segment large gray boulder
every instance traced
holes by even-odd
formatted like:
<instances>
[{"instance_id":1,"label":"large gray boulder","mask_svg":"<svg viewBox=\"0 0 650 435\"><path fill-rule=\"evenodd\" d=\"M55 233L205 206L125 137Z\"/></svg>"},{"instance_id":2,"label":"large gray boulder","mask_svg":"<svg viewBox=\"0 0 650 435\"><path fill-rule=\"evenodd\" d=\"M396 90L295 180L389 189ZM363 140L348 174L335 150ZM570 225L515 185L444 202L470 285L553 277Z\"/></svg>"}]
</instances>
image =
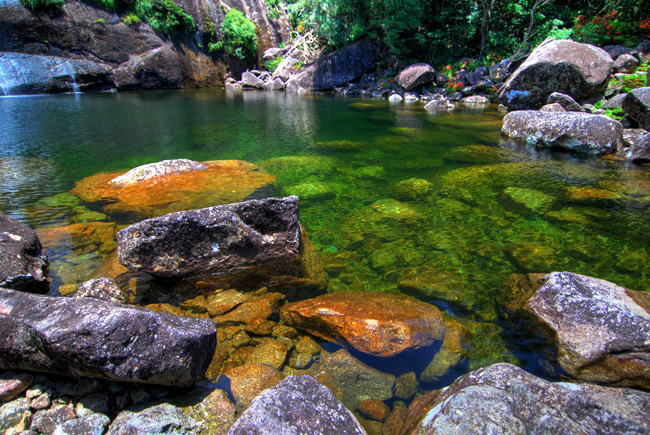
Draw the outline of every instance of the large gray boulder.
<instances>
[{"instance_id":1,"label":"large gray boulder","mask_svg":"<svg viewBox=\"0 0 650 435\"><path fill-rule=\"evenodd\" d=\"M412 431L405 427L401 432L415 435L452 434L480 435L485 434L597 434L650 434L650 423L647 417L647 411L650 407L650 394L630 389L611 388L585 384L551 383L510 364L501 363L463 375L447 388L430 393L428 403L419 411L414 405L409 408L409 417L418 419Z\"/></svg>"},{"instance_id":2,"label":"large gray boulder","mask_svg":"<svg viewBox=\"0 0 650 435\"><path fill-rule=\"evenodd\" d=\"M1 213L0 216L0 286L19 290L40 293L46 293L49 289L49 282L47 275L49 264L48 259L37 235L33 230Z\"/></svg>"},{"instance_id":3,"label":"large gray boulder","mask_svg":"<svg viewBox=\"0 0 650 435\"><path fill-rule=\"evenodd\" d=\"M107 435L119 435L126 434L149 435L169 434L180 435L198 435L201 431L201 424L189 416L184 413L182 409L168 403L163 403L154 405L143 405L132 409L121 411L110 426Z\"/></svg>"},{"instance_id":4,"label":"large gray boulder","mask_svg":"<svg viewBox=\"0 0 650 435\"><path fill-rule=\"evenodd\" d=\"M634 163L639 164L645 164L650 163L650 133L648 133L643 136L637 139L632 146L628 149L624 149L623 155L629 160Z\"/></svg>"},{"instance_id":5,"label":"large gray boulder","mask_svg":"<svg viewBox=\"0 0 650 435\"><path fill-rule=\"evenodd\" d=\"M20 95L86 91L112 87L112 83L110 79L110 68L98 63L86 60L76 60L53 56L46 56L17 53L0 52L0 95Z\"/></svg>"},{"instance_id":6,"label":"large gray boulder","mask_svg":"<svg viewBox=\"0 0 650 435\"><path fill-rule=\"evenodd\" d=\"M320 58L311 65L301 68L299 72L289 79L286 85L288 91L297 91L301 88L308 91L330 90L337 86L341 86L376 68L376 64L380 59L380 54L376 44L369 40L363 40L342 48Z\"/></svg>"},{"instance_id":7,"label":"large gray boulder","mask_svg":"<svg viewBox=\"0 0 650 435\"><path fill-rule=\"evenodd\" d=\"M432 83L436 77L436 73L433 67L425 63L418 63L409 66L402 70L397 77L398 84L403 88L408 91L418 88L418 87Z\"/></svg>"},{"instance_id":8,"label":"large gray boulder","mask_svg":"<svg viewBox=\"0 0 650 435\"><path fill-rule=\"evenodd\" d=\"M650 131L650 87L645 87L643 88L635 89L628 93L623 101L622 106L623 110L633 119L639 123L640 127Z\"/></svg>"},{"instance_id":9,"label":"large gray boulder","mask_svg":"<svg viewBox=\"0 0 650 435\"><path fill-rule=\"evenodd\" d=\"M570 374L584 380L610 383L622 386L632 386L650 389L650 299L645 292L633 292L607 281L567 272L554 272L547 276L546 281L527 303L525 309L535 316L551 333L557 345L559 364Z\"/></svg>"},{"instance_id":10,"label":"large gray boulder","mask_svg":"<svg viewBox=\"0 0 650 435\"><path fill-rule=\"evenodd\" d=\"M0 288L0 328L3 332L0 336L0 368L31 370L128 382L138 382L174 386L188 386L202 379L212 359L216 346L216 326L210 319L184 317L152 311L144 308L107 303L93 298L59 298L34 295Z\"/></svg>"},{"instance_id":11,"label":"large gray boulder","mask_svg":"<svg viewBox=\"0 0 650 435\"><path fill-rule=\"evenodd\" d=\"M183 73L178 55L170 45L163 45L140 55L132 55L129 60L123 63L114 70L114 81L115 85L118 90L150 89L178 89L184 87Z\"/></svg>"},{"instance_id":12,"label":"large gray boulder","mask_svg":"<svg viewBox=\"0 0 650 435\"><path fill-rule=\"evenodd\" d=\"M556 91L570 96L577 101L581 101L602 88L612 70L613 60L603 49L587 44L583 44L568 40L552 40L543 43L535 49L523 64L512 74L499 94L499 98L502 103L515 110L528 109L537 109L546 104L549 95Z\"/></svg>"},{"instance_id":13,"label":"large gray boulder","mask_svg":"<svg viewBox=\"0 0 650 435\"><path fill-rule=\"evenodd\" d=\"M201 209L173 213L139 222L117 232L118 254L120 263L134 271L140 271L163 277L184 277L222 272L270 263L298 260L300 248L299 200L295 195L282 198L270 198L262 200L253 200Z\"/></svg>"},{"instance_id":14,"label":"large gray boulder","mask_svg":"<svg viewBox=\"0 0 650 435\"><path fill-rule=\"evenodd\" d=\"M329 389L309 376L290 376L274 387L264 391L255 398L250 406L233 425L228 433L230 435L274 435L279 434L312 435L367 434L363 428L354 416L336 397Z\"/></svg>"},{"instance_id":15,"label":"large gray boulder","mask_svg":"<svg viewBox=\"0 0 650 435\"><path fill-rule=\"evenodd\" d=\"M539 148L553 148L573 152L595 155L614 153L622 146L622 138L623 126L618 122L606 116L574 112L513 111L507 114L503 121L502 132L502 138L519 143L533 145Z\"/></svg>"},{"instance_id":16,"label":"large gray boulder","mask_svg":"<svg viewBox=\"0 0 650 435\"><path fill-rule=\"evenodd\" d=\"M126 186L154 179L155 178L181 174L189 172L207 169L209 167L201 163L186 159L171 159L143 165L134 168L122 175L112 179L109 183L116 186Z\"/></svg>"}]
</instances>

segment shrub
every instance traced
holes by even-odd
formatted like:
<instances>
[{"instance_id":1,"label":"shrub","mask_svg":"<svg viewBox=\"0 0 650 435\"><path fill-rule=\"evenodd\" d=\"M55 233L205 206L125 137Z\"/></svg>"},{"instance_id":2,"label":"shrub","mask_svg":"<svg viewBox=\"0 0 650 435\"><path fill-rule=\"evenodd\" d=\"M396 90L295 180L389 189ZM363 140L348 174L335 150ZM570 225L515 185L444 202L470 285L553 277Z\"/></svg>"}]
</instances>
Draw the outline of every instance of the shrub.
<instances>
[{"instance_id":1,"label":"shrub","mask_svg":"<svg viewBox=\"0 0 650 435\"><path fill-rule=\"evenodd\" d=\"M117 8L117 4L116 0L86 0L90 3L102 9L109 11L115 11Z\"/></svg>"},{"instance_id":2,"label":"shrub","mask_svg":"<svg viewBox=\"0 0 650 435\"><path fill-rule=\"evenodd\" d=\"M157 32L170 37L183 32L193 32L196 28L192 17L185 13L183 9L171 0L139 0L136 4L136 13L139 18L146 22Z\"/></svg>"},{"instance_id":3,"label":"shrub","mask_svg":"<svg viewBox=\"0 0 650 435\"><path fill-rule=\"evenodd\" d=\"M274 72L282 61L282 57L279 57L274 59L266 61L264 63L266 70L272 73Z\"/></svg>"},{"instance_id":4,"label":"shrub","mask_svg":"<svg viewBox=\"0 0 650 435\"><path fill-rule=\"evenodd\" d=\"M130 13L125 15L121 18L121 22L127 25L135 28L141 22L140 18L136 15L132 13Z\"/></svg>"},{"instance_id":5,"label":"shrub","mask_svg":"<svg viewBox=\"0 0 650 435\"><path fill-rule=\"evenodd\" d=\"M221 39L214 44L209 44L209 51L223 50L226 54L240 59L244 59L247 53L254 55L256 52L257 46L256 27L253 22L246 18L243 13L235 9L231 9L225 16L222 24L220 28Z\"/></svg>"},{"instance_id":6,"label":"shrub","mask_svg":"<svg viewBox=\"0 0 650 435\"><path fill-rule=\"evenodd\" d=\"M577 40L601 46L612 44L619 44L629 46L634 46L642 40L650 37L650 18L645 18L637 22L631 20L626 18L620 13L615 11L590 19L583 15L578 15L575 19L575 24L574 35Z\"/></svg>"},{"instance_id":7,"label":"shrub","mask_svg":"<svg viewBox=\"0 0 650 435\"><path fill-rule=\"evenodd\" d=\"M20 0L22 5L33 10L60 10L65 2L65 0Z\"/></svg>"}]
</instances>

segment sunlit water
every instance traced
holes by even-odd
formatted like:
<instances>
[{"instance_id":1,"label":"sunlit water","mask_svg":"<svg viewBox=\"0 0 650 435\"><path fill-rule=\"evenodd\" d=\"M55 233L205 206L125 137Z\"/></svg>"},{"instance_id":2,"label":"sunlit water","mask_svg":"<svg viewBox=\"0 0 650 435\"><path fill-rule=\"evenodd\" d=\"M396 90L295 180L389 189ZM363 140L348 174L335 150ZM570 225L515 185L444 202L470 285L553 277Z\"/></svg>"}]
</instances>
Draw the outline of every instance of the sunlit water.
<instances>
[{"instance_id":1,"label":"sunlit water","mask_svg":"<svg viewBox=\"0 0 650 435\"><path fill-rule=\"evenodd\" d=\"M240 159L259 164L278 179L258 196L295 194L301 197L301 220L329 274L329 290L400 291L433 303L474 333L469 359L460 372L502 361L514 362L537 374L554 379L562 376L549 355L548 343L512 303L519 297L510 282L523 274L566 270L602 278L633 289L647 290L650 278L649 243L650 173L615 161L509 149L499 144L502 115L492 108L484 111L462 110L431 116L419 105L390 104L384 101L297 96L283 93L202 91L157 92L0 98L0 211L36 228L72 223L82 213L97 212L91 206L55 196L69 191L80 179L99 172L127 170L138 165L173 158L204 160ZM54 286L84 280L108 253L55 245L49 250ZM371 364L390 371L397 361L370 359ZM454 371L442 384L459 374Z\"/></svg>"}]
</instances>

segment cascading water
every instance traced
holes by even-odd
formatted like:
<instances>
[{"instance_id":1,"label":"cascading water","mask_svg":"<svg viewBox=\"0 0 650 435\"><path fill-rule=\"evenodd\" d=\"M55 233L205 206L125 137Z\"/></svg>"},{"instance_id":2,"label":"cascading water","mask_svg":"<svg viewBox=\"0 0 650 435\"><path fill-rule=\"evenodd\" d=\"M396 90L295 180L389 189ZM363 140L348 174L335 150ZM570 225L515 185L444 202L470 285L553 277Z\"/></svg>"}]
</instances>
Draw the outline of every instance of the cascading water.
<instances>
[{"instance_id":1,"label":"cascading water","mask_svg":"<svg viewBox=\"0 0 650 435\"><path fill-rule=\"evenodd\" d=\"M2 92L0 95L4 96L9 95L9 91L8 80L6 69L4 64L8 62L4 60L2 54L0 54L0 92Z\"/></svg>"},{"instance_id":2,"label":"cascading water","mask_svg":"<svg viewBox=\"0 0 650 435\"><path fill-rule=\"evenodd\" d=\"M63 62L62 67L63 71L70 77L70 81L72 88L73 93L77 94L82 92L80 92L80 90L79 86L76 82L75 76L75 72L74 68L69 60L65 60L67 61Z\"/></svg>"}]
</instances>

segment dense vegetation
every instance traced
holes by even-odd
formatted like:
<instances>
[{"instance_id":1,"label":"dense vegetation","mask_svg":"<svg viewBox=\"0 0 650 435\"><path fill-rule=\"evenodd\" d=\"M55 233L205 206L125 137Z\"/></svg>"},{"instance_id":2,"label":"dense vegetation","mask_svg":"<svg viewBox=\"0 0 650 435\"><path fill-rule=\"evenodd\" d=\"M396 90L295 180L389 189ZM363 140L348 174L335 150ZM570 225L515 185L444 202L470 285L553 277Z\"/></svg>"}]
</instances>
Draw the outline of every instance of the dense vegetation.
<instances>
[{"instance_id":1,"label":"dense vegetation","mask_svg":"<svg viewBox=\"0 0 650 435\"><path fill-rule=\"evenodd\" d=\"M401 63L412 61L424 61L434 64L444 64L467 56L490 61L513 53L526 51L548 37L567 38L601 45L614 44L635 45L650 36L650 0L441 0L284 0L296 30L311 28L329 44L336 47L367 36L384 41L388 51L388 62ZM273 7L282 0L269 0Z\"/></svg>"},{"instance_id":2,"label":"dense vegetation","mask_svg":"<svg viewBox=\"0 0 650 435\"><path fill-rule=\"evenodd\" d=\"M220 28L220 39L215 43L210 43L209 46L210 51L223 50L226 55L233 56L240 59L244 59L248 55L255 55L257 46L256 28L255 24L245 17L243 13L235 9L231 9L226 14Z\"/></svg>"}]
</instances>

